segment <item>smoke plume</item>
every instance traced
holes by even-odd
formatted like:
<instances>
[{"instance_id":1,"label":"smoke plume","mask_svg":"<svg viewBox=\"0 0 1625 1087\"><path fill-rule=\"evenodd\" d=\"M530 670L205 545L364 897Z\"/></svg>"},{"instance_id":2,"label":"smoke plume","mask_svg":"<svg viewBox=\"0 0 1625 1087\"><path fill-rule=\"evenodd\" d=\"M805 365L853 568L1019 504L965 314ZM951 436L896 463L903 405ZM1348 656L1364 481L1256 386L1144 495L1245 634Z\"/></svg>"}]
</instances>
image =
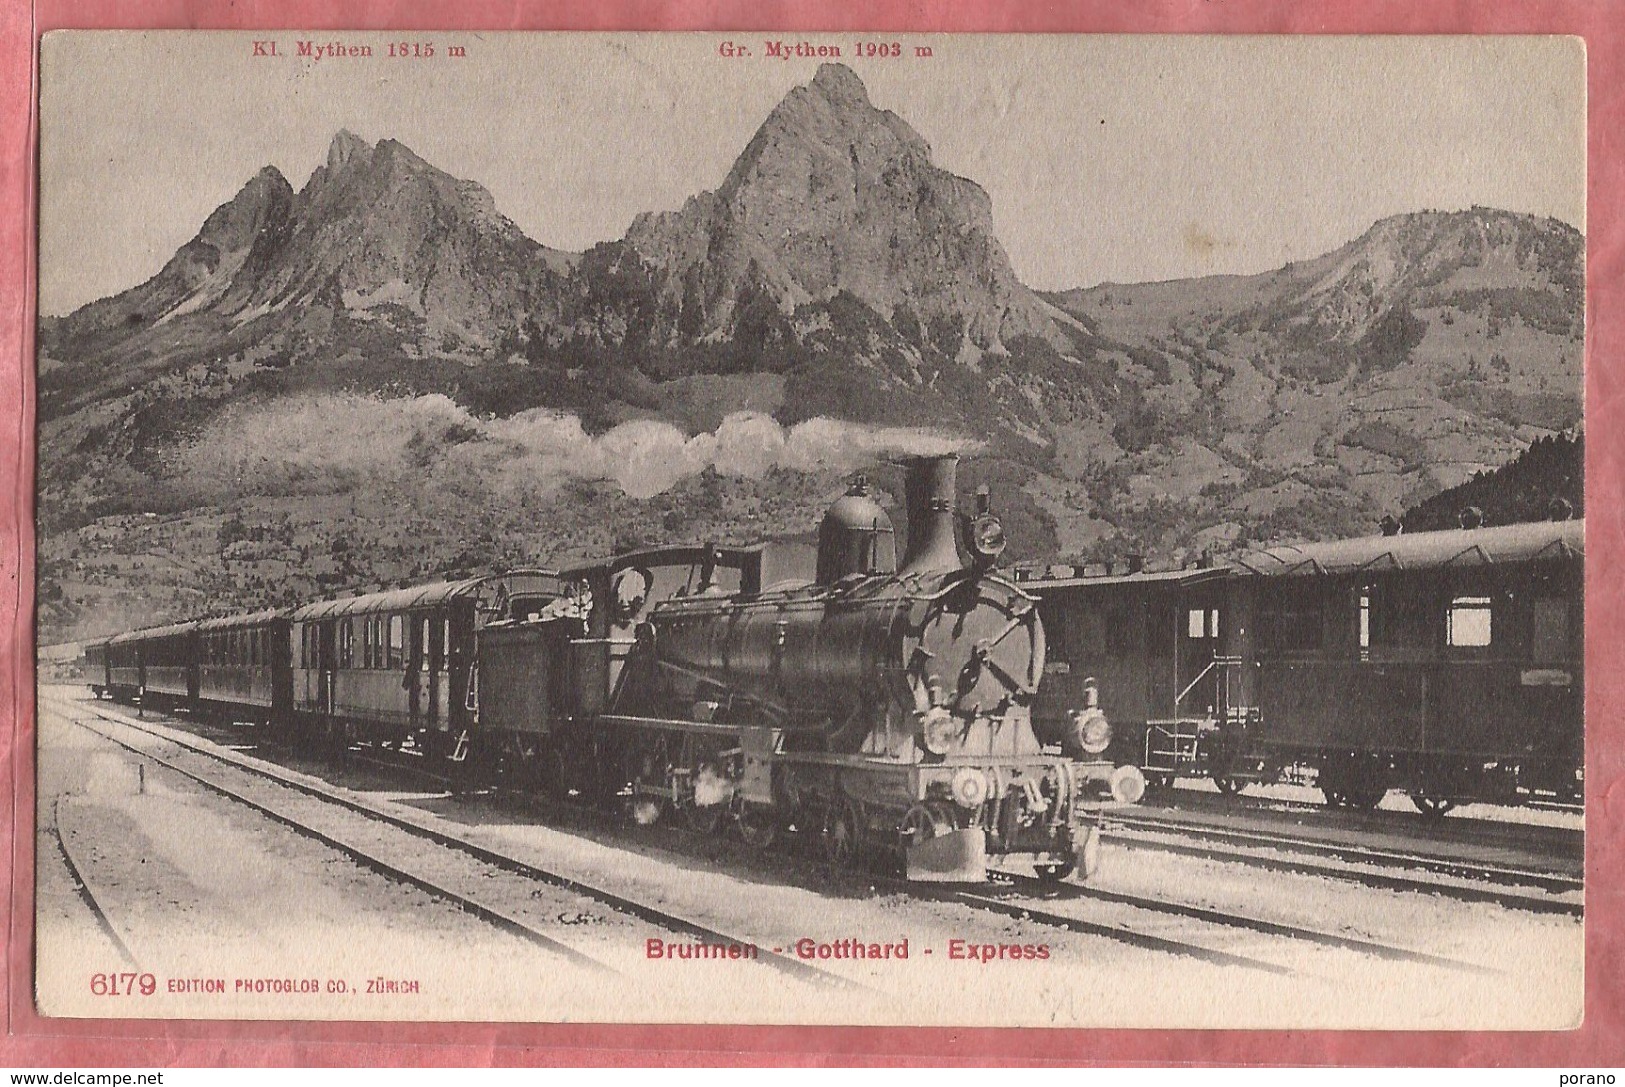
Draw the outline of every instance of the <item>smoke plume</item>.
<instances>
[{"instance_id":1,"label":"smoke plume","mask_svg":"<svg viewBox=\"0 0 1625 1087\"><path fill-rule=\"evenodd\" d=\"M801 471L852 470L891 456L964 452L975 442L925 428L880 427L820 417L786 427L761 412L728 414L713 433L690 435L662 420L642 419L622 423L599 435L588 435L578 417L538 408L499 420L474 417L443 394L401 400L340 393L297 397L233 411L178 456L176 466L193 484L243 494L331 493L408 477L452 473L461 478L476 477L495 487L550 488L571 479L614 481L630 498L649 498L710 467L723 476L759 478L775 467Z\"/></svg>"}]
</instances>

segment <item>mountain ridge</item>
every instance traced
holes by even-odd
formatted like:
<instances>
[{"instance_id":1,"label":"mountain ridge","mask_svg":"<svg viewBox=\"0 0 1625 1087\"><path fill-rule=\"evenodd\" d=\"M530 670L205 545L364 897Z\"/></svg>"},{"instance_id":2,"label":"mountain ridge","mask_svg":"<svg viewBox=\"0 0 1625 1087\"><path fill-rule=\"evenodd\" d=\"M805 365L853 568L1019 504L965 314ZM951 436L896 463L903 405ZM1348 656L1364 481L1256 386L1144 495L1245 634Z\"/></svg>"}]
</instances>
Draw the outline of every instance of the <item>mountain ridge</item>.
<instances>
[{"instance_id":1,"label":"mountain ridge","mask_svg":"<svg viewBox=\"0 0 1625 1087\"><path fill-rule=\"evenodd\" d=\"M828 417L851 429L924 426L984 444L969 474L998 484L1003 511L1023 530L1014 555L1078 558L1128 551L1167 556L1192 548L1355 533L1580 422L1584 238L1566 224L1493 209L1391 215L1331 252L1263 273L1037 292L1020 282L995 232L989 193L933 163L928 143L899 115L877 108L850 69L827 64L767 113L716 190L697 192L675 210L637 215L623 237L570 254L525 236L478 183L446 173L397 141L336 133L325 159L298 190L272 166L256 173L146 282L41 324L39 523L69 551L103 526L146 513L204 523L231 508L253 519L274 506L322 537L339 531L287 507L332 512L331 495L359 496L369 472L412 483L396 505L427 515L462 494L471 522L503 523L512 491L439 468L478 449L500 476L530 473L539 495L578 486L510 436L564 424L586 435L673 433L715 443L724 420L768 415L780 428ZM312 427L357 411L356 396L398 464L307 463L272 445L247 461L232 444L248 423L277 411ZM778 501L763 479L811 504L839 485L831 469L812 467L806 487L766 473L741 476L704 530L743 536L797 529L813 512ZM703 524L649 498L614 507L658 516L647 542L675 539ZM560 541L598 537L545 501L527 531ZM263 463L278 483L198 481L197 464ZM456 530L433 561L482 552ZM714 492L697 481L677 489L702 503Z\"/></svg>"}]
</instances>

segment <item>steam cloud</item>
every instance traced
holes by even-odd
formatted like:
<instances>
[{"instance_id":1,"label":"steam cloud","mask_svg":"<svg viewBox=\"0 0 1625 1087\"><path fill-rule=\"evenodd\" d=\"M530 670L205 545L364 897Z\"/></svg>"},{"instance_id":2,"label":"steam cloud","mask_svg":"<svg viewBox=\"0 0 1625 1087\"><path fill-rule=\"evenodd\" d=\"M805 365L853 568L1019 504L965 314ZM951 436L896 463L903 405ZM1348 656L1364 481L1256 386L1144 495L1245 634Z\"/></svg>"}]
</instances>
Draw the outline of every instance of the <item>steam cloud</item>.
<instances>
[{"instance_id":1,"label":"steam cloud","mask_svg":"<svg viewBox=\"0 0 1625 1087\"><path fill-rule=\"evenodd\" d=\"M662 420L632 420L595 437L586 433L578 417L538 408L495 421L474 417L442 394L400 400L342 394L298 397L232 412L179 457L176 466L195 483L247 493L276 494L346 489L388 477L448 473L476 476L495 486L550 487L569 479L612 480L632 498L650 498L710 466L724 476L759 478L775 467L804 471L856 469L888 456L965 452L975 447L972 441L923 428L879 427L818 417L786 428L759 411L726 415L715 432L690 436Z\"/></svg>"}]
</instances>

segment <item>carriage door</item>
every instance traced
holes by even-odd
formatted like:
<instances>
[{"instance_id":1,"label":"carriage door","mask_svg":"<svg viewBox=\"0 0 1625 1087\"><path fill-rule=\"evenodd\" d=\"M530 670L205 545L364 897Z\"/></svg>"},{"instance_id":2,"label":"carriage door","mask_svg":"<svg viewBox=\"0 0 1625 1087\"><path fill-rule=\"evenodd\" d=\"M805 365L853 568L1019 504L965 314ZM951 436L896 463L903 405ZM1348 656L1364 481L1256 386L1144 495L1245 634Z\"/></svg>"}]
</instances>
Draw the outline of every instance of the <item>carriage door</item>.
<instances>
[{"instance_id":1,"label":"carriage door","mask_svg":"<svg viewBox=\"0 0 1625 1087\"><path fill-rule=\"evenodd\" d=\"M335 632L336 620L327 620L314 623L311 628L315 642L315 667L317 671L317 705L320 713L331 716L334 712L336 656Z\"/></svg>"},{"instance_id":2,"label":"carriage door","mask_svg":"<svg viewBox=\"0 0 1625 1087\"><path fill-rule=\"evenodd\" d=\"M1190 589L1177 596L1175 681L1176 717L1224 717L1226 708L1228 669L1224 667L1220 645L1224 629L1219 594L1212 588Z\"/></svg>"},{"instance_id":3,"label":"carriage door","mask_svg":"<svg viewBox=\"0 0 1625 1087\"><path fill-rule=\"evenodd\" d=\"M437 624L432 612L413 616L410 652L412 665L413 683L411 712L415 723L421 727L433 727L435 704L433 682L435 669L430 657L431 631Z\"/></svg>"},{"instance_id":4,"label":"carriage door","mask_svg":"<svg viewBox=\"0 0 1625 1087\"><path fill-rule=\"evenodd\" d=\"M448 718L448 696L449 678L447 673L446 634L449 627L449 619L443 614L429 619L427 672L429 697L427 703L428 727L443 729Z\"/></svg>"}]
</instances>

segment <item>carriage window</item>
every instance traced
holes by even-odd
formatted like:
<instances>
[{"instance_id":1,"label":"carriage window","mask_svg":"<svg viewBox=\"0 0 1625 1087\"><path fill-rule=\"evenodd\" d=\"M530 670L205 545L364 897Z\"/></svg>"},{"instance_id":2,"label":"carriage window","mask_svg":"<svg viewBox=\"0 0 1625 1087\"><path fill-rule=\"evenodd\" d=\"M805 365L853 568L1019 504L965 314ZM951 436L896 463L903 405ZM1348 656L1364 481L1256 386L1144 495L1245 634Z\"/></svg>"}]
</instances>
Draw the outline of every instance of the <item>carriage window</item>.
<instances>
[{"instance_id":1,"label":"carriage window","mask_svg":"<svg viewBox=\"0 0 1625 1087\"><path fill-rule=\"evenodd\" d=\"M1258 627L1263 644L1269 649L1279 652L1316 651L1322 649L1324 629L1324 602L1318 594L1287 596L1266 601L1260 615ZM1217 632L1217 616L1215 612L1213 629Z\"/></svg>"},{"instance_id":2,"label":"carriage window","mask_svg":"<svg viewBox=\"0 0 1625 1087\"><path fill-rule=\"evenodd\" d=\"M338 623L338 665L342 668L351 668L353 657L353 637L352 620L347 618Z\"/></svg>"},{"instance_id":3,"label":"carriage window","mask_svg":"<svg viewBox=\"0 0 1625 1087\"><path fill-rule=\"evenodd\" d=\"M1198 609L1188 609L1186 627L1187 637L1191 639L1217 639L1219 635L1220 622L1218 609Z\"/></svg>"},{"instance_id":4,"label":"carriage window","mask_svg":"<svg viewBox=\"0 0 1625 1087\"><path fill-rule=\"evenodd\" d=\"M1491 598L1483 596L1457 596L1452 601L1448 617L1447 640L1449 645L1455 647L1483 647L1491 644Z\"/></svg>"},{"instance_id":5,"label":"carriage window","mask_svg":"<svg viewBox=\"0 0 1625 1087\"><path fill-rule=\"evenodd\" d=\"M443 670L449 667L449 659L452 648L451 622L449 617L442 620L441 662L440 666Z\"/></svg>"},{"instance_id":6,"label":"carriage window","mask_svg":"<svg viewBox=\"0 0 1625 1087\"><path fill-rule=\"evenodd\" d=\"M1427 593L1406 586L1389 584L1380 591L1373 589L1370 613L1370 639L1373 646L1426 648L1435 643L1434 629L1436 600Z\"/></svg>"},{"instance_id":7,"label":"carriage window","mask_svg":"<svg viewBox=\"0 0 1625 1087\"><path fill-rule=\"evenodd\" d=\"M392 669L404 668L406 662L404 648L404 617L398 614L389 616L388 667Z\"/></svg>"},{"instance_id":8,"label":"carriage window","mask_svg":"<svg viewBox=\"0 0 1625 1087\"><path fill-rule=\"evenodd\" d=\"M1533 601L1532 620L1531 655L1535 662L1552 662L1566 659L1569 654L1569 610L1567 601L1557 598L1538 598Z\"/></svg>"}]
</instances>

